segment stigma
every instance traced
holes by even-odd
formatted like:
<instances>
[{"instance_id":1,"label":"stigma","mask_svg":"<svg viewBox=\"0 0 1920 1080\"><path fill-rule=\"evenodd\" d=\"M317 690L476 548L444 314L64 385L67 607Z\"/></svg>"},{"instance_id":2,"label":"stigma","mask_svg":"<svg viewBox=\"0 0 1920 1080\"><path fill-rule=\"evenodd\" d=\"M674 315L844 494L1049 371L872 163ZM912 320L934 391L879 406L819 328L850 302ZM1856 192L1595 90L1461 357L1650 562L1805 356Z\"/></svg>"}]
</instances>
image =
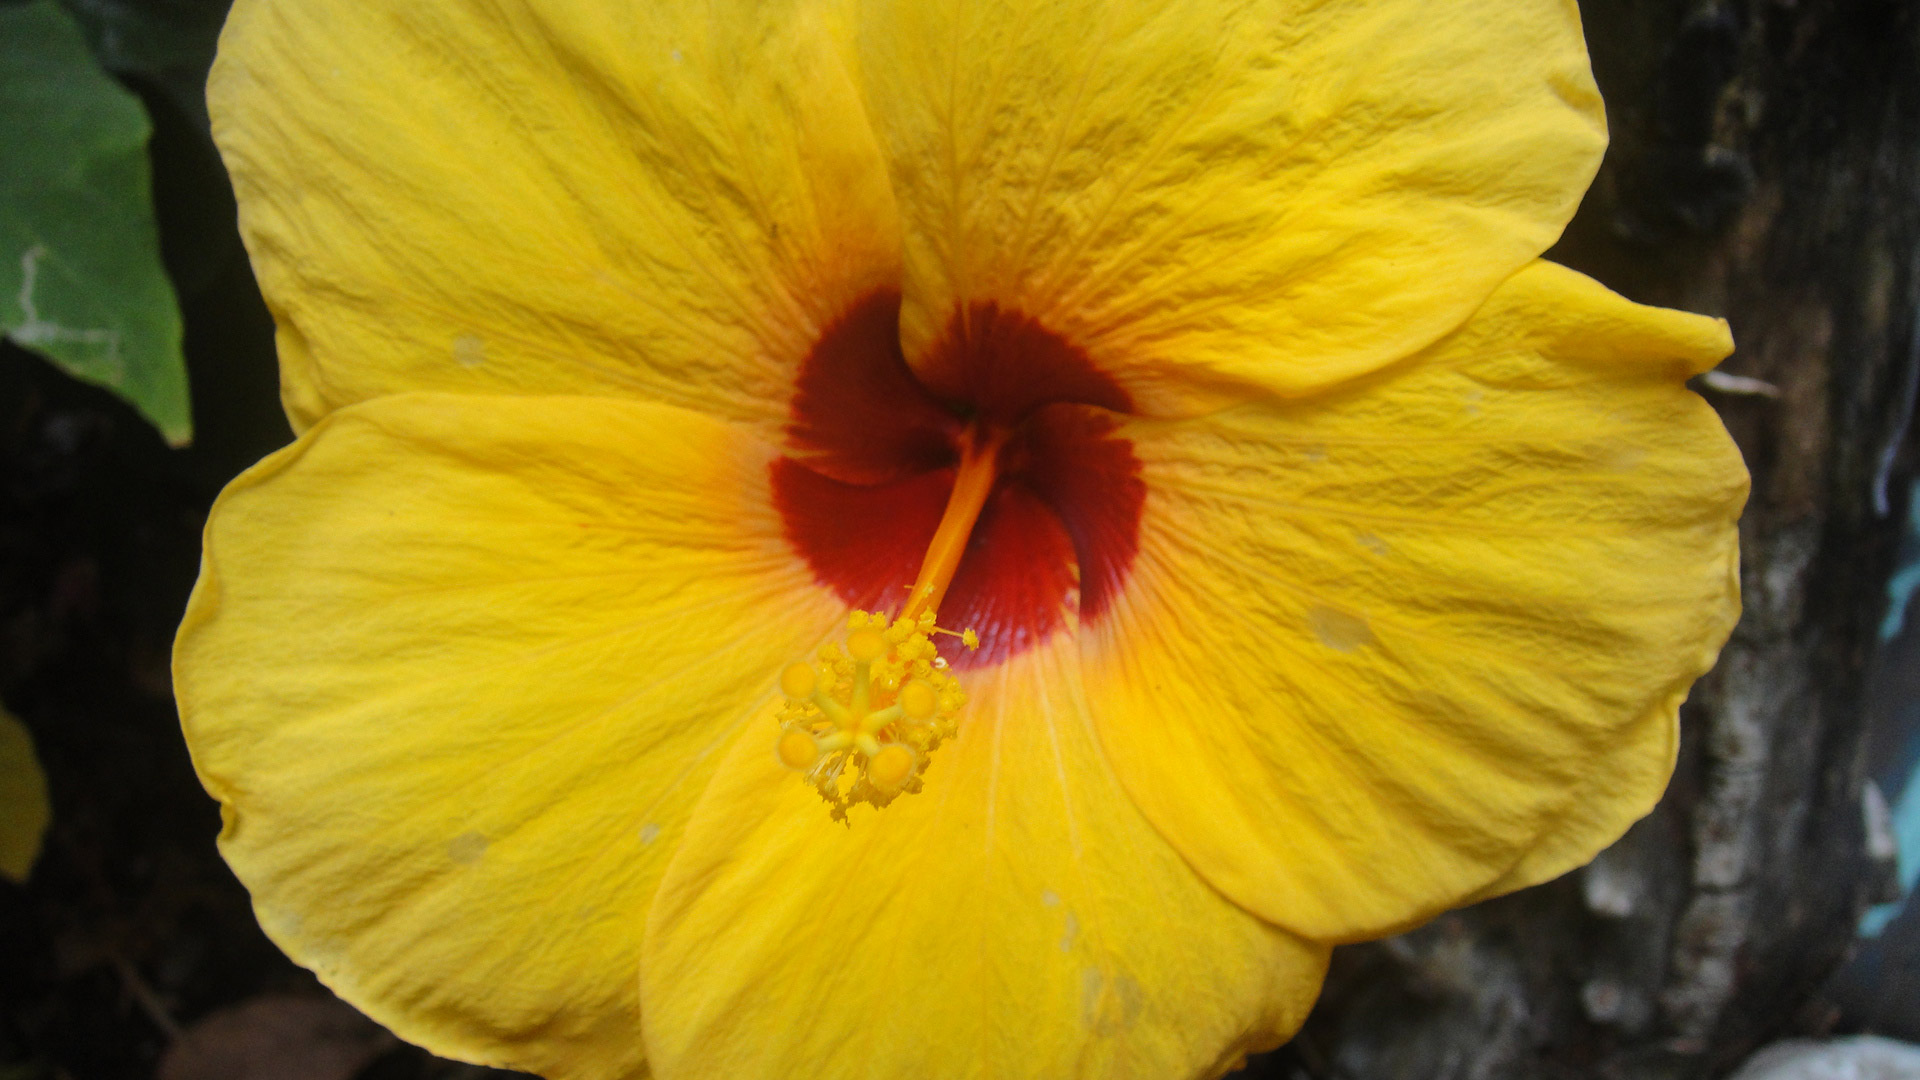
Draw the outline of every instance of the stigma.
<instances>
[{"instance_id":1,"label":"stigma","mask_svg":"<svg viewBox=\"0 0 1920 1080\"><path fill-rule=\"evenodd\" d=\"M995 483L1006 433L967 429L948 501L899 617L856 609L849 617L845 642L823 645L817 661L791 664L779 677L786 703L778 717L781 732L774 749L782 765L800 773L831 807L833 819L846 822L848 808L861 802L881 809L903 794L919 792L931 753L958 732L953 718L967 698L933 641L934 634L958 637L970 651L981 644L972 628L958 633L937 627L935 610L943 599Z\"/></svg>"},{"instance_id":2,"label":"stigma","mask_svg":"<svg viewBox=\"0 0 1920 1080\"><path fill-rule=\"evenodd\" d=\"M781 764L801 775L829 805L833 819L846 822L848 809L862 802L881 809L903 794L918 792L933 751L957 734L955 716L968 699L932 640L935 634L952 634L937 627L931 609L911 619L858 610L850 613L845 641L824 644L814 662L796 662L780 674L780 689L786 701L777 718L781 729L774 749ZM956 636L970 647L977 647L978 638L970 630Z\"/></svg>"}]
</instances>

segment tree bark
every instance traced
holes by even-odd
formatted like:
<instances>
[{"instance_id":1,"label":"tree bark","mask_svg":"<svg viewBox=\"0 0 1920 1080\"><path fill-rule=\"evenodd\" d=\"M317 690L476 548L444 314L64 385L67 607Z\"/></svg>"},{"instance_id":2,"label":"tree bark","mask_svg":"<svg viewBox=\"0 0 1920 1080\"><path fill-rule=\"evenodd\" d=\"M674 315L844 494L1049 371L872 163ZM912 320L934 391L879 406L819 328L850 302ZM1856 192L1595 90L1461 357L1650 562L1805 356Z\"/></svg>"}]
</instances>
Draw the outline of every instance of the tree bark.
<instances>
[{"instance_id":1,"label":"tree bark","mask_svg":"<svg viewBox=\"0 0 1920 1080\"><path fill-rule=\"evenodd\" d=\"M1728 317L1739 349L1721 370L1756 382L1710 377L1695 384L1720 411L1754 474L1753 494L1742 522L1744 614L1716 669L1697 685L1685 710L1679 768L1660 807L1588 867L1541 887L1451 914L1401 938L1338 950L1322 1003L1293 1045L1253 1063L1253 1076L1415 1080L1578 1077L1694 1078L1722 1074L1764 1040L1829 1031L1842 1015L1824 981L1849 952L1861 910L1884 895L1890 869L1870 854L1862 811L1864 690L1907 495L1908 443L1920 344L1920 17L1894 0L1589 0L1580 6L1614 138L1599 178L1553 257L1637 300Z\"/></svg>"}]
</instances>

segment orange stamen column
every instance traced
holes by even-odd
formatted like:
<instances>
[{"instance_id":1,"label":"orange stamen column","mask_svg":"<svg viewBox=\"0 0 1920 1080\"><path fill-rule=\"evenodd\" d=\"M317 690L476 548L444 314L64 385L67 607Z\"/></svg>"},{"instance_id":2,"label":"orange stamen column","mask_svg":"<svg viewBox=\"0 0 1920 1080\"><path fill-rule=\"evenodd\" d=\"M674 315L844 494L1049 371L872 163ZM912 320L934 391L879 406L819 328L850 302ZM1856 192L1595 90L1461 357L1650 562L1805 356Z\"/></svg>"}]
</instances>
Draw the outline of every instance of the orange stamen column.
<instances>
[{"instance_id":1,"label":"orange stamen column","mask_svg":"<svg viewBox=\"0 0 1920 1080\"><path fill-rule=\"evenodd\" d=\"M845 646L824 644L814 662L800 661L785 668L778 683L787 702L776 717L782 730L774 748L779 763L803 776L842 821L856 802L883 808L900 795L919 791L931 752L958 733L954 718L967 697L931 637L935 634L954 634L971 650L980 644L971 628L959 634L935 626L935 612L960 564L972 533L996 482L1004 434L985 435L976 427L967 433L950 495L904 609L897 619L880 612L850 612Z\"/></svg>"},{"instance_id":2,"label":"orange stamen column","mask_svg":"<svg viewBox=\"0 0 1920 1080\"><path fill-rule=\"evenodd\" d=\"M925 555L902 618L916 620L922 612L937 610L962 559L976 522L993 488L997 473L997 460L1006 436L1004 432L985 434L977 427L969 430L948 503Z\"/></svg>"}]
</instances>

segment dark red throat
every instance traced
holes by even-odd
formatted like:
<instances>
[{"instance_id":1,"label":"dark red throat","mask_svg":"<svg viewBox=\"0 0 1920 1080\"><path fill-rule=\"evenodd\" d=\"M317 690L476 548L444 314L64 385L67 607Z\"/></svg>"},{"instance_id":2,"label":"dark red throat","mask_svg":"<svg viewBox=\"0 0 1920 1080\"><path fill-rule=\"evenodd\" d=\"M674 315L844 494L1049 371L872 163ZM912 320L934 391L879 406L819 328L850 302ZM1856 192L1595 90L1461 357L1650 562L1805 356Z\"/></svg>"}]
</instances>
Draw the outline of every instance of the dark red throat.
<instances>
[{"instance_id":1,"label":"dark red throat","mask_svg":"<svg viewBox=\"0 0 1920 1080\"><path fill-rule=\"evenodd\" d=\"M1101 619L1132 566L1145 489L1131 444L1113 433L1132 403L1125 392L1075 347L1021 313L979 304L956 314L917 378L904 359L898 339L899 294L888 290L865 297L822 335L801 369L792 406L788 454L774 463L771 486L789 540L818 578L852 607L899 613L946 506L966 429L975 425L1007 435L998 460L998 477L938 613L942 627L977 630L983 644L977 652L942 648L957 668L994 663L1016 655L1065 627L1074 612L1084 624Z\"/></svg>"}]
</instances>

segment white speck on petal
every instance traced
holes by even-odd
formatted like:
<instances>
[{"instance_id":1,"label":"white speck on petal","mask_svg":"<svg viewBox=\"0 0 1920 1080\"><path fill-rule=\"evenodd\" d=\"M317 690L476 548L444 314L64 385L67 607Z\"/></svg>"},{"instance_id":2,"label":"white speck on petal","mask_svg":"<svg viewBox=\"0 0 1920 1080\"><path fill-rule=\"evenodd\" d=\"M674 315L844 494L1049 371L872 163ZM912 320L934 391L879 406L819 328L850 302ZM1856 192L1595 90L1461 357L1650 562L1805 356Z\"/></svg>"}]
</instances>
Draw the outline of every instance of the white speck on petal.
<instances>
[{"instance_id":1,"label":"white speck on petal","mask_svg":"<svg viewBox=\"0 0 1920 1080\"><path fill-rule=\"evenodd\" d=\"M1309 620L1312 629L1321 644L1340 652L1353 652L1372 644L1375 639L1367 621L1363 618L1319 604L1309 611Z\"/></svg>"},{"instance_id":2,"label":"white speck on petal","mask_svg":"<svg viewBox=\"0 0 1920 1080\"><path fill-rule=\"evenodd\" d=\"M467 831L454 838L447 846L448 857L456 863L463 865L472 865L478 863L484 855L490 843L487 837L476 831Z\"/></svg>"},{"instance_id":3,"label":"white speck on petal","mask_svg":"<svg viewBox=\"0 0 1920 1080\"><path fill-rule=\"evenodd\" d=\"M454 359L461 367L472 368L478 367L485 362L485 343L481 337L472 333L463 333L455 338L452 349Z\"/></svg>"},{"instance_id":4,"label":"white speck on petal","mask_svg":"<svg viewBox=\"0 0 1920 1080\"><path fill-rule=\"evenodd\" d=\"M1142 1007L1144 995L1138 982L1125 974L1109 974L1090 964L1082 970L1082 1008L1084 1025L1096 1035L1112 1035L1124 1031L1134 1023Z\"/></svg>"}]
</instances>

